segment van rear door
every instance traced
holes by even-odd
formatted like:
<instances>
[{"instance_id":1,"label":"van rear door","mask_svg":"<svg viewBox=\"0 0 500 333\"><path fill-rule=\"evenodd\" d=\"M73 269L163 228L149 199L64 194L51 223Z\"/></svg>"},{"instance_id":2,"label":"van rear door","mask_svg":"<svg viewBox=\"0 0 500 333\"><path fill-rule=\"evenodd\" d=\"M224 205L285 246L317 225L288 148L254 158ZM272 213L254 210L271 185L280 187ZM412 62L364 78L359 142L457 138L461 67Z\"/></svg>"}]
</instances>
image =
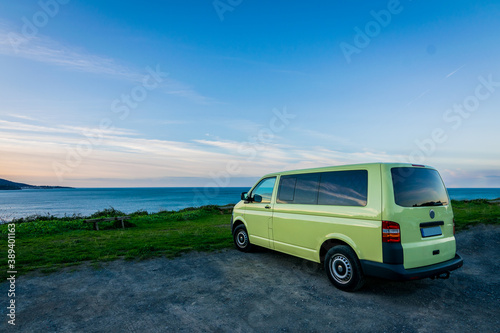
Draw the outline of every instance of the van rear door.
<instances>
[{"instance_id":1,"label":"van rear door","mask_svg":"<svg viewBox=\"0 0 500 333\"><path fill-rule=\"evenodd\" d=\"M383 209L382 217L384 221L389 221L398 223L400 227L400 240L403 251L403 262L405 269L427 266L454 258L456 251L453 223L453 214L450 200L443 182L437 170L429 167L410 165L382 165L382 172L385 176Z\"/></svg>"}]
</instances>

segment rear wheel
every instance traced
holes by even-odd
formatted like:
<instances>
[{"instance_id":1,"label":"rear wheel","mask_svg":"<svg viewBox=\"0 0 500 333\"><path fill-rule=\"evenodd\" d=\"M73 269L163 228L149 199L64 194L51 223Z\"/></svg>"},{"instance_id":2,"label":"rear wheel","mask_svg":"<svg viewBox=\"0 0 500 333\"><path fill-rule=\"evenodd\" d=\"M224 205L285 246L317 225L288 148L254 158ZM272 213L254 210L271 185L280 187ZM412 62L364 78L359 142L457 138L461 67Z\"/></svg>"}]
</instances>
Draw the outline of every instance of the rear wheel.
<instances>
[{"instance_id":1,"label":"rear wheel","mask_svg":"<svg viewBox=\"0 0 500 333\"><path fill-rule=\"evenodd\" d=\"M360 289L363 285L365 281L361 266L355 253L349 246L343 245L339 245L331 248L327 253L325 257L324 268L331 282L339 289L346 291L354 291Z\"/></svg>"},{"instance_id":2,"label":"rear wheel","mask_svg":"<svg viewBox=\"0 0 500 333\"><path fill-rule=\"evenodd\" d=\"M251 251L252 247L252 244L250 243L248 233L244 225L238 225L234 230L233 235L234 243L237 249L243 252L247 252Z\"/></svg>"}]
</instances>

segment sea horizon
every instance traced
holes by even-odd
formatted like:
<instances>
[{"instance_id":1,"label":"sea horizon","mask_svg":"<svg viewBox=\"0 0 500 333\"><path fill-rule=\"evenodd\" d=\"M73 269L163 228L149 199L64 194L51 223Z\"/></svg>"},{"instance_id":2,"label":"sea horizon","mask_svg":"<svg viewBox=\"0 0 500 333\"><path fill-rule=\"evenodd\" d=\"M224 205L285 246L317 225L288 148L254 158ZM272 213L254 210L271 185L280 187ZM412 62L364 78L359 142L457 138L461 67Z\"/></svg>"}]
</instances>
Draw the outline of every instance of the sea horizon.
<instances>
[{"instance_id":1,"label":"sea horizon","mask_svg":"<svg viewBox=\"0 0 500 333\"><path fill-rule=\"evenodd\" d=\"M75 215L88 216L94 213L111 207L129 214L138 211L145 211L152 213L167 210L178 210L190 207L197 207L205 205L224 205L238 203L242 192L248 191L251 187L177 187L106 187L37 189L5 190L0 190L0 220L8 221L13 219L35 215L53 215L58 217ZM447 188L451 200L462 200L485 199L492 200L500 198L500 188Z\"/></svg>"}]
</instances>

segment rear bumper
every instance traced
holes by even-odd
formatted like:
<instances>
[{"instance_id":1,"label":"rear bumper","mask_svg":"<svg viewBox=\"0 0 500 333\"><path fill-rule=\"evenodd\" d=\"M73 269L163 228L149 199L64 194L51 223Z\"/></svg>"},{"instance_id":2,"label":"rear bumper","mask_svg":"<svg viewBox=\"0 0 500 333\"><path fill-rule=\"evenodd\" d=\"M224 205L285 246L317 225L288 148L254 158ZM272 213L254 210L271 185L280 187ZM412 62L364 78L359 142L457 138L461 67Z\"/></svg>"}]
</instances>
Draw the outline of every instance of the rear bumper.
<instances>
[{"instance_id":1,"label":"rear bumper","mask_svg":"<svg viewBox=\"0 0 500 333\"><path fill-rule=\"evenodd\" d=\"M368 276L378 277L393 280L408 280L421 279L436 276L440 274L454 270L463 266L463 260L457 253L454 258L450 260L436 264L412 269L405 269L403 264L387 264L365 260L360 260L360 261L364 274Z\"/></svg>"}]
</instances>

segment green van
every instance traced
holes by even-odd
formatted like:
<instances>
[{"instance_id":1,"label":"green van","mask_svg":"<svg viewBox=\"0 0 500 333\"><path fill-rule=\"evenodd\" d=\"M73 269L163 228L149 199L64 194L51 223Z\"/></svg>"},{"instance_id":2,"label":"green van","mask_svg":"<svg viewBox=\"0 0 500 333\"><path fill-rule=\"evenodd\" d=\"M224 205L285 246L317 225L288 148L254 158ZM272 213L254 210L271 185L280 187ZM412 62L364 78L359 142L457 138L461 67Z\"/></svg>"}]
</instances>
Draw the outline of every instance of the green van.
<instances>
[{"instance_id":1,"label":"green van","mask_svg":"<svg viewBox=\"0 0 500 333\"><path fill-rule=\"evenodd\" d=\"M359 289L363 284L366 276L380 277L395 280L409 280L425 278L449 278L449 272L463 266L463 260L456 252L455 231L452 207L446 188L437 170L428 166L398 163L373 163L300 170L275 173L263 176L249 192L242 193L242 199L234 208L231 224L233 237L236 248L245 252L251 251L253 245L264 247L323 264L330 281L340 290L351 291Z\"/></svg>"}]
</instances>

